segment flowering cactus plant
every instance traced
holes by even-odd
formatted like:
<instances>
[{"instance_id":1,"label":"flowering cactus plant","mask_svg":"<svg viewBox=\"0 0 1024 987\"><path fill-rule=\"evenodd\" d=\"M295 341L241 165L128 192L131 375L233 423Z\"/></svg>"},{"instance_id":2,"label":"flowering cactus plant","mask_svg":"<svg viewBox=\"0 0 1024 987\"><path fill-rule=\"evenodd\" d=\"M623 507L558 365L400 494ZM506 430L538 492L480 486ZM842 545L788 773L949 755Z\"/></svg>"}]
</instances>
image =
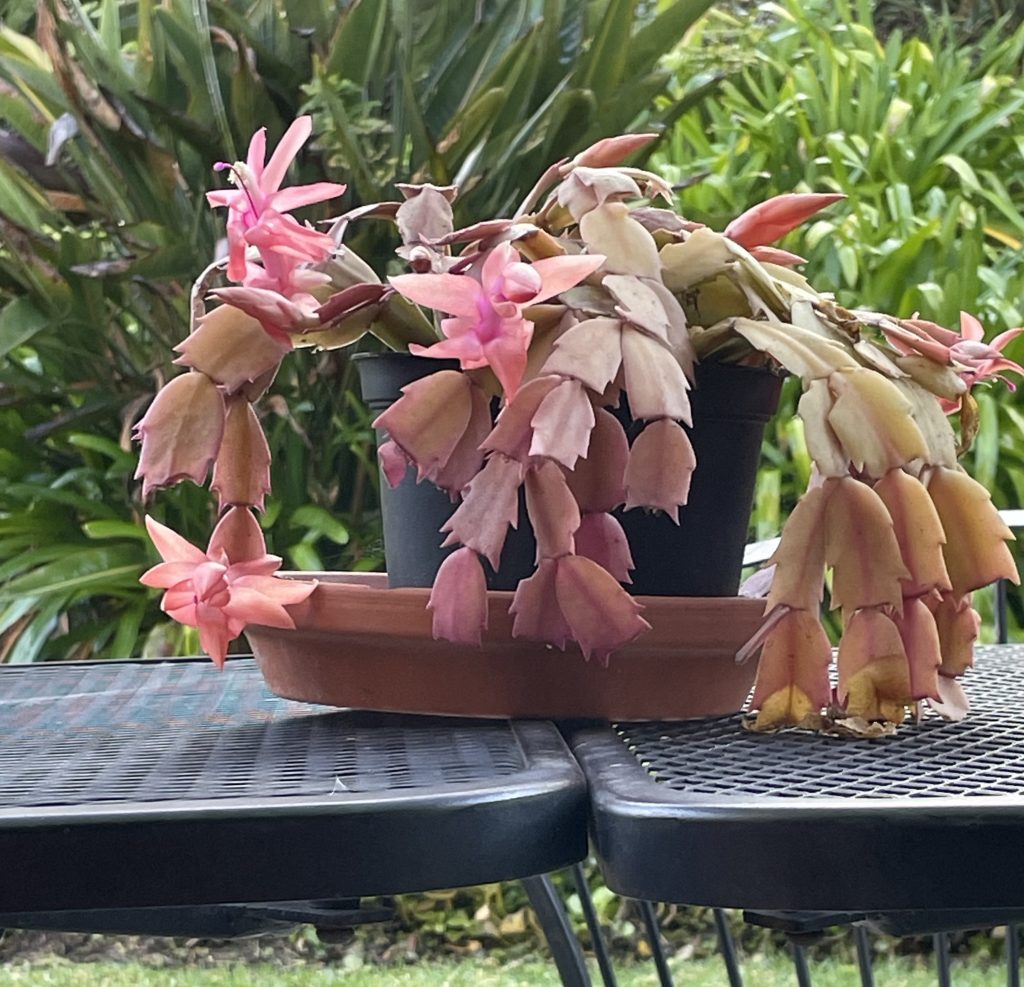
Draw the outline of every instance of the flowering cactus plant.
<instances>
[{"instance_id":1,"label":"flowering cactus plant","mask_svg":"<svg viewBox=\"0 0 1024 987\"><path fill-rule=\"evenodd\" d=\"M454 511L442 530L452 551L440 567L429 599L435 636L462 643L479 643L487 614L483 558L497 568L509 527L518 524L521 489L537 544L536 569L519 583L511 604L515 636L563 647L570 641L601 661L648 629L641 602L626 592L634 562L614 508L657 510L678 518L697 464L683 424L692 425L688 392L696 361L716 360L785 370L803 381L799 410L816 470L810 488L790 517L766 577L766 622L743 654L763 648L754 700L758 729L810 722L829 705L870 720L899 721L923 699L953 714L965 706L956 678L969 666L977 625L969 594L998 578L1018 578L1005 541L1011 538L985 491L957 464L958 439L946 412L968 419L973 385L1021 368L1001 354L1018 329L985 343L979 322L965 314L958 333L929 322L842 309L793 270L802 260L772 244L839 196L808 194L781 195L748 211L718 233L671 211L672 191L657 175L621 164L652 136L610 138L550 167L513 215L455 230L451 205L458 189L427 184L398 186L403 199L355 209L323 233L293 219L289 210L341 194L334 183L282 189L287 167L311 132L308 117L291 127L267 163L263 131L253 138L246 161L224 166L235 188L209 194L210 205L227 209L228 254L197 281L191 332L177 348L185 372L167 383L139 424L143 491L211 474L222 517L205 552L150 519L150 532L164 560L142 579L164 589L167 614L199 629L204 648L220 663L231 639L250 623L290 627L289 607L315 592L315 582L278 580L255 516L269 487L269 453L253 406L294 346L342 347L368 331L413 354L458 360L462 370L441 369L413 383L374 424L389 436L379 451L383 475L394 486L409 469L451 494ZM407 271L384 280L341 242L348 223L371 217L395 222ZM831 601L844 621L836 693L827 674L833 651L818 616L827 571L832 572ZM612 411L623 395L643 429L631 445Z\"/></svg>"}]
</instances>

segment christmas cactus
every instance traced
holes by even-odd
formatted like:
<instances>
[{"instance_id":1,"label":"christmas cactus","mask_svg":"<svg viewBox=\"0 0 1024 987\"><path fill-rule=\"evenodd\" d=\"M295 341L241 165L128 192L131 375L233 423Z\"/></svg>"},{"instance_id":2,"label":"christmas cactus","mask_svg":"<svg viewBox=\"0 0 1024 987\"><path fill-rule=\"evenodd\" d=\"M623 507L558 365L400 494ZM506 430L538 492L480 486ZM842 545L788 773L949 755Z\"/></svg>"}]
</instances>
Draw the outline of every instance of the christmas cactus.
<instances>
[{"instance_id":1,"label":"christmas cactus","mask_svg":"<svg viewBox=\"0 0 1024 987\"><path fill-rule=\"evenodd\" d=\"M610 138L548 169L514 214L455 230L451 203L459 190L427 184L398 186L401 199L361 208L322 232L295 221L290 210L340 195L341 184L282 187L288 165L311 132L308 118L299 119L267 162L264 133L255 134L246 161L222 166L234 188L209 194L211 206L227 209L228 252L196 282L192 330L177 348L186 371L166 384L138 426L144 491L211 474L222 517L205 552L151 520L149 529L164 560L142 579L164 589L167 614L199 629L203 645L217 662L246 624L290 625L289 607L316 591L314 580L278 580L255 516L269 488L269 457L254 405L294 346L339 347L370 331L396 349L459 362L414 382L374 424L388 434L379 458L387 482L400 483L408 469L449 493L454 509L440 536L453 549L438 571L429 600L435 636L463 644L479 643L487 616L484 558L497 569L509 527L520 523L520 493L537 542L536 570L518 582L511 604L514 636L565 648L570 641L601 662L648 629L642 602L626 591L633 565L628 541L613 510L659 510L677 519L697 464L684 424L691 425L689 391L696 362L714 360L776 369L801 378L799 408L816 471L761 581L767 595L765 624L740 657L762 650L754 701L758 729L812 723L825 706L866 719L898 722L925 699L952 716L966 707L957 679L970 664L977 623L969 594L998 578L1018 578L1006 542L1011 537L986 493L957 463L969 435L973 386L1019 368L1001 354L1017 329L985 344L979 322L965 314L959 333L929 322L843 309L796 273L801 259L773 244L839 196L795 193L761 203L717 233L674 212L672 189L656 175L623 164L651 135ZM382 279L342 242L348 223L393 221L406 272ZM831 645L818 616L829 571L832 607L842 612L838 689L830 686ZM624 398L642 430L631 446L614 410Z\"/></svg>"}]
</instances>

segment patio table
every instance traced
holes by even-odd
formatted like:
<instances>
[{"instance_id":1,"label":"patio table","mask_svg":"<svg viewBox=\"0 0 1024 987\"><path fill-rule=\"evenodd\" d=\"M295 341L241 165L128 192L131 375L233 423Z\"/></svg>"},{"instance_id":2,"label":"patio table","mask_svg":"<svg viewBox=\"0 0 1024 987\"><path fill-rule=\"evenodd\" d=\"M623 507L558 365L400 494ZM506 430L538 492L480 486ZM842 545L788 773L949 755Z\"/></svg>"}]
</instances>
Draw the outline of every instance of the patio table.
<instances>
[{"instance_id":1,"label":"patio table","mask_svg":"<svg viewBox=\"0 0 1024 987\"><path fill-rule=\"evenodd\" d=\"M329 931L382 915L360 907L360 898L521 878L542 920L565 984L589 984L579 948L545 873L579 862L586 854L586 793L582 774L551 723L421 717L336 710L290 702L269 694L252 660L231 660L222 672L204 659L2 666L0 679L0 926L212 936L279 930L305 920Z\"/></svg>"},{"instance_id":2,"label":"patio table","mask_svg":"<svg viewBox=\"0 0 1024 987\"><path fill-rule=\"evenodd\" d=\"M755 919L799 934L843 922L868 921L894 934L991 926L1017 921L1024 913L1024 645L977 647L977 663L966 681L973 709L965 721L953 724L928 713L919 725L903 727L893 736L869 740L795 732L767 735L744 730L741 715L680 723L582 724L569 731L570 744L591 787L591 836L606 883L614 891L639 899L746 909ZM1017 983L1015 958L1010 983Z\"/></svg>"}]
</instances>

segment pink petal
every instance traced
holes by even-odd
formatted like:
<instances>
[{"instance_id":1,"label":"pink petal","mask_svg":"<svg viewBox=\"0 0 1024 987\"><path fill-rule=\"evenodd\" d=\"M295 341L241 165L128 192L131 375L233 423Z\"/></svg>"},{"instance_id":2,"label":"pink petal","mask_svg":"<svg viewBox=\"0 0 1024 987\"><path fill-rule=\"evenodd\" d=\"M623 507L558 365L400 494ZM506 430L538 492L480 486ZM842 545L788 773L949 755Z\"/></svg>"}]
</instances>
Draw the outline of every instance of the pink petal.
<instances>
[{"instance_id":1,"label":"pink petal","mask_svg":"<svg viewBox=\"0 0 1024 987\"><path fill-rule=\"evenodd\" d=\"M411 461L393 440L387 440L378 449L378 460L388 486L394 490L404 479Z\"/></svg>"},{"instance_id":2,"label":"pink petal","mask_svg":"<svg viewBox=\"0 0 1024 987\"><path fill-rule=\"evenodd\" d=\"M326 259L334 249L333 239L328 235L301 224L290 215L267 209L261 215L257 223L248 229L245 234L246 242L264 252L270 251L301 261L317 263Z\"/></svg>"},{"instance_id":3,"label":"pink petal","mask_svg":"<svg viewBox=\"0 0 1024 987\"><path fill-rule=\"evenodd\" d=\"M197 608L196 617L196 626L198 626L201 646L218 667L223 667L227 652L228 643L237 635L230 632L227 620L223 612L215 608L200 604Z\"/></svg>"},{"instance_id":4,"label":"pink petal","mask_svg":"<svg viewBox=\"0 0 1024 987\"><path fill-rule=\"evenodd\" d=\"M246 597L251 591L281 606L292 606L304 602L315 590L318 584L316 580L302 580L261 575L232 578L230 571L229 579L232 598L236 592L245 591Z\"/></svg>"},{"instance_id":5,"label":"pink petal","mask_svg":"<svg viewBox=\"0 0 1024 987\"><path fill-rule=\"evenodd\" d=\"M447 557L438 570L428 604L433 613L433 637L459 643L480 645L482 632L487 626L487 595L485 574L478 555L469 548L461 548Z\"/></svg>"},{"instance_id":6,"label":"pink petal","mask_svg":"<svg viewBox=\"0 0 1024 987\"><path fill-rule=\"evenodd\" d=\"M213 290L210 294L219 301L236 308L256 319L266 327L284 333L308 330L319 325L318 315L311 307L309 311L277 291L251 287L226 287Z\"/></svg>"},{"instance_id":7,"label":"pink petal","mask_svg":"<svg viewBox=\"0 0 1024 987\"><path fill-rule=\"evenodd\" d=\"M629 454L628 440L621 424L609 411L595 408L595 424L590 435L590 442L586 457L578 460L573 471L568 474L567 481L582 511L592 513L608 512L623 504L626 498L624 480Z\"/></svg>"},{"instance_id":8,"label":"pink petal","mask_svg":"<svg viewBox=\"0 0 1024 987\"><path fill-rule=\"evenodd\" d=\"M574 544L573 537L581 522L579 509L566 483L564 474L554 462L546 461L526 473L526 507L536 539L538 564L543 558L556 558L572 553Z\"/></svg>"},{"instance_id":9,"label":"pink petal","mask_svg":"<svg viewBox=\"0 0 1024 987\"><path fill-rule=\"evenodd\" d=\"M262 180L266 159L266 127L261 127L254 132L248 147L246 163L258 183Z\"/></svg>"},{"instance_id":10,"label":"pink petal","mask_svg":"<svg viewBox=\"0 0 1024 987\"><path fill-rule=\"evenodd\" d=\"M436 359L458 359L463 370L475 369L487 364L483 349L474 335L460 335L459 337L442 340L429 346L413 343L409 343L409 351L412 355Z\"/></svg>"},{"instance_id":11,"label":"pink petal","mask_svg":"<svg viewBox=\"0 0 1024 987\"><path fill-rule=\"evenodd\" d=\"M577 555L591 559L605 569L620 583L631 583L630 572L634 566L627 538L618 520L608 513L584 514L575 536L575 550Z\"/></svg>"},{"instance_id":12,"label":"pink petal","mask_svg":"<svg viewBox=\"0 0 1024 987\"><path fill-rule=\"evenodd\" d=\"M408 300L435 310L458 316L475 319L479 314L479 304L486 299L481 285L472 277L463 275L423 273L400 275L389 278L390 284Z\"/></svg>"},{"instance_id":13,"label":"pink petal","mask_svg":"<svg viewBox=\"0 0 1024 987\"><path fill-rule=\"evenodd\" d=\"M243 586L232 586L230 602L224 607L224 613L246 626L255 625L291 629L295 627L294 621L282 605L255 589Z\"/></svg>"},{"instance_id":14,"label":"pink petal","mask_svg":"<svg viewBox=\"0 0 1024 987\"><path fill-rule=\"evenodd\" d=\"M403 387L402 397L376 419L373 424L375 428L384 429L410 459L417 465L420 479L434 475L446 465L467 427L472 410L471 381L466 375L454 370L441 370Z\"/></svg>"},{"instance_id":15,"label":"pink petal","mask_svg":"<svg viewBox=\"0 0 1024 987\"><path fill-rule=\"evenodd\" d=\"M751 208L735 219L726 228L723 234L746 248L770 244L779 239L827 206L844 198L842 194L798 193L788 193L771 198Z\"/></svg>"},{"instance_id":16,"label":"pink petal","mask_svg":"<svg viewBox=\"0 0 1024 987\"><path fill-rule=\"evenodd\" d=\"M1005 349L1007 344L1024 332L1024 328L1013 328L997 335L991 340L991 345L994 349L1001 350Z\"/></svg>"},{"instance_id":17,"label":"pink petal","mask_svg":"<svg viewBox=\"0 0 1024 987\"><path fill-rule=\"evenodd\" d=\"M555 589L555 579L557 571L557 562L551 559L542 559L534 575L519 582L509 612L515 616L512 633L514 638L546 642L564 651L566 641L572 638L572 632L559 607Z\"/></svg>"},{"instance_id":18,"label":"pink petal","mask_svg":"<svg viewBox=\"0 0 1024 987\"><path fill-rule=\"evenodd\" d=\"M307 115L296 118L279 142L259 181L261 191L265 194L273 193L279 189L289 167L302 147L308 139L312 130L312 117Z\"/></svg>"},{"instance_id":19,"label":"pink petal","mask_svg":"<svg viewBox=\"0 0 1024 987\"><path fill-rule=\"evenodd\" d=\"M970 709L970 704L967 696L962 686L957 680L944 676L940 676L938 682L939 701L929 699L929 706L945 719L954 722L959 722L965 718Z\"/></svg>"},{"instance_id":20,"label":"pink petal","mask_svg":"<svg viewBox=\"0 0 1024 987\"><path fill-rule=\"evenodd\" d=\"M590 434L595 422L594 410L581 382L569 379L559 384L543 399L531 420L533 436L529 451L530 456L541 456L556 460L570 470L574 467L578 458L586 455L589 447Z\"/></svg>"},{"instance_id":21,"label":"pink petal","mask_svg":"<svg viewBox=\"0 0 1024 987\"><path fill-rule=\"evenodd\" d=\"M140 576L139 582L148 587L169 589L177 586L183 582L188 582L191 586L191 578L196 568L197 563L193 561L162 562L150 568ZM202 561L206 561L204 556Z\"/></svg>"},{"instance_id":22,"label":"pink petal","mask_svg":"<svg viewBox=\"0 0 1024 987\"><path fill-rule=\"evenodd\" d=\"M606 665L611 652L634 640L651 626L639 615L643 608L620 585L612 575L592 560L571 554L558 559L555 583L557 603L585 657L596 656L599 661Z\"/></svg>"},{"instance_id":23,"label":"pink petal","mask_svg":"<svg viewBox=\"0 0 1024 987\"><path fill-rule=\"evenodd\" d=\"M980 321L973 315L964 311L960 311L960 334L964 340L982 341L984 338L984 329Z\"/></svg>"},{"instance_id":24,"label":"pink petal","mask_svg":"<svg viewBox=\"0 0 1024 987\"><path fill-rule=\"evenodd\" d=\"M595 272L604 262L606 258L602 255L571 255L542 259L534 262L532 268L541 277L542 287L533 300L535 304L547 300L576 285Z\"/></svg>"},{"instance_id":25,"label":"pink petal","mask_svg":"<svg viewBox=\"0 0 1024 987\"><path fill-rule=\"evenodd\" d=\"M499 331L495 337L482 343L484 357L501 384L506 397L510 399L514 396L522 380L526 368L528 349L532 336L533 324L522 318L502 319Z\"/></svg>"},{"instance_id":26,"label":"pink petal","mask_svg":"<svg viewBox=\"0 0 1024 987\"><path fill-rule=\"evenodd\" d=\"M146 515L145 522L145 528L150 534L150 538L164 562L187 562L195 565L199 565L206 561L206 553L189 542L185 541L178 532L173 530L152 517Z\"/></svg>"},{"instance_id":27,"label":"pink petal","mask_svg":"<svg viewBox=\"0 0 1024 987\"><path fill-rule=\"evenodd\" d=\"M678 507L686 503L692 474L697 465L693 449L688 437L679 424L669 419L660 419L647 425L634 442L631 448L624 480L627 494L625 506L627 510L639 506L662 510L678 524Z\"/></svg>"},{"instance_id":28,"label":"pink petal","mask_svg":"<svg viewBox=\"0 0 1024 987\"><path fill-rule=\"evenodd\" d=\"M481 269L481 281L484 293L488 296L493 296L495 287L500 287L503 280L505 269L514 264L521 261L521 256L512 244L508 242L503 242L485 255Z\"/></svg>"},{"instance_id":29,"label":"pink petal","mask_svg":"<svg viewBox=\"0 0 1024 987\"><path fill-rule=\"evenodd\" d=\"M229 563L233 564L266 558L266 546L261 527L252 512L245 506L233 506L225 513L212 533L207 552L209 558L226 558Z\"/></svg>"},{"instance_id":30,"label":"pink petal","mask_svg":"<svg viewBox=\"0 0 1024 987\"><path fill-rule=\"evenodd\" d=\"M488 559L494 569L498 569L508 527L518 527L519 507L518 490L523 481L523 468L521 464L500 454L493 454L481 472L471 480L466 490L463 501L440 530L448 534L444 547L459 543L467 546Z\"/></svg>"},{"instance_id":31,"label":"pink petal","mask_svg":"<svg viewBox=\"0 0 1024 987\"><path fill-rule=\"evenodd\" d=\"M807 263L806 259L791 252L778 248L766 246L756 246L749 251L759 262L770 263L781 266L794 266Z\"/></svg>"},{"instance_id":32,"label":"pink petal","mask_svg":"<svg viewBox=\"0 0 1024 987\"><path fill-rule=\"evenodd\" d=\"M340 196L346 191L347 185L325 182L320 182L301 186L294 186L279 191L274 194L272 199L273 207L276 211L285 212Z\"/></svg>"}]
</instances>

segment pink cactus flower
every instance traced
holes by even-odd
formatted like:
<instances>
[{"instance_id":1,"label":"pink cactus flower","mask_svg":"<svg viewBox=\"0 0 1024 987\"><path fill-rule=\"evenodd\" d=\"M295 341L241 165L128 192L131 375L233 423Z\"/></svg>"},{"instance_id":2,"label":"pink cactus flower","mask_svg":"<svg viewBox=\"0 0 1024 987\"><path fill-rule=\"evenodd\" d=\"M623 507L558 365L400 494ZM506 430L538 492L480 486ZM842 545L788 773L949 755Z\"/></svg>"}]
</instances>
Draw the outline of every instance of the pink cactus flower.
<instances>
[{"instance_id":1,"label":"pink cactus flower","mask_svg":"<svg viewBox=\"0 0 1024 987\"><path fill-rule=\"evenodd\" d=\"M960 316L960 333L947 329L927 320L915 319L901 320L898 327L885 327L882 332L895 349L906 355L918 353L938 362L953 366L957 373L969 389L979 382L991 379L1002 380L1011 391L1017 386L1002 375L1007 370L1024 376L1024 367L1006 358L1002 352L1009 343L1023 332L1024 328L1013 328L998 335L988 343L984 342L984 327L974 315L961 311ZM940 400L943 408L948 414L959 410L962 398Z\"/></svg>"},{"instance_id":2,"label":"pink cactus flower","mask_svg":"<svg viewBox=\"0 0 1024 987\"><path fill-rule=\"evenodd\" d=\"M207 200L213 207L227 207L229 211L228 227L229 253L228 278L241 282L246 276L245 254L248 241L246 235L261 219L268 210L279 214L341 195L346 187L335 183L319 183L280 189L288 168L311 134L312 119L307 115L296 119L282 138L270 160L266 162L266 129L262 128L253 135L245 162L219 163L216 170L230 170L236 190L218 190L207 193Z\"/></svg>"},{"instance_id":3,"label":"pink cactus flower","mask_svg":"<svg viewBox=\"0 0 1024 987\"><path fill-rule=\"evenodd\" d=\"M442 321L441 327L447 339L428 347L412 344L409 348L412 354L440 358L458 358L463 370L491 366L509 399L514 395L524 374L534 324L523 316L523 308L546 300L576 285L599 268L605 258L598 255L563 256L545 259L529 264L523 262L512 244L503 243L487 254L479 270L479 277L446 273L401 275L390 279L394 288L411 301L455 316Z\"/></svg>"},{"instance_id":4,"label":"pink cactus flower","mask_svg":"<svg viewBox=\"0 0 1024 987\"><path fill-rule=\"evenodd\" d=\"M257 624L291 629L296 625L284 607L297 604L308 598L315 588L315 583L276 579L272 574L280 567L281 559L267 554L245 560L232 560L218 536L221 526L215 531L208 549L204 552L167 527L147 516L147 530L163 561L144 573L140 581L147 586L166 589L161 607L173 620L199 629L201 646L218 666L223 666L229 642L238 636L248 624Z\"/></svg>"}]
</instances>

